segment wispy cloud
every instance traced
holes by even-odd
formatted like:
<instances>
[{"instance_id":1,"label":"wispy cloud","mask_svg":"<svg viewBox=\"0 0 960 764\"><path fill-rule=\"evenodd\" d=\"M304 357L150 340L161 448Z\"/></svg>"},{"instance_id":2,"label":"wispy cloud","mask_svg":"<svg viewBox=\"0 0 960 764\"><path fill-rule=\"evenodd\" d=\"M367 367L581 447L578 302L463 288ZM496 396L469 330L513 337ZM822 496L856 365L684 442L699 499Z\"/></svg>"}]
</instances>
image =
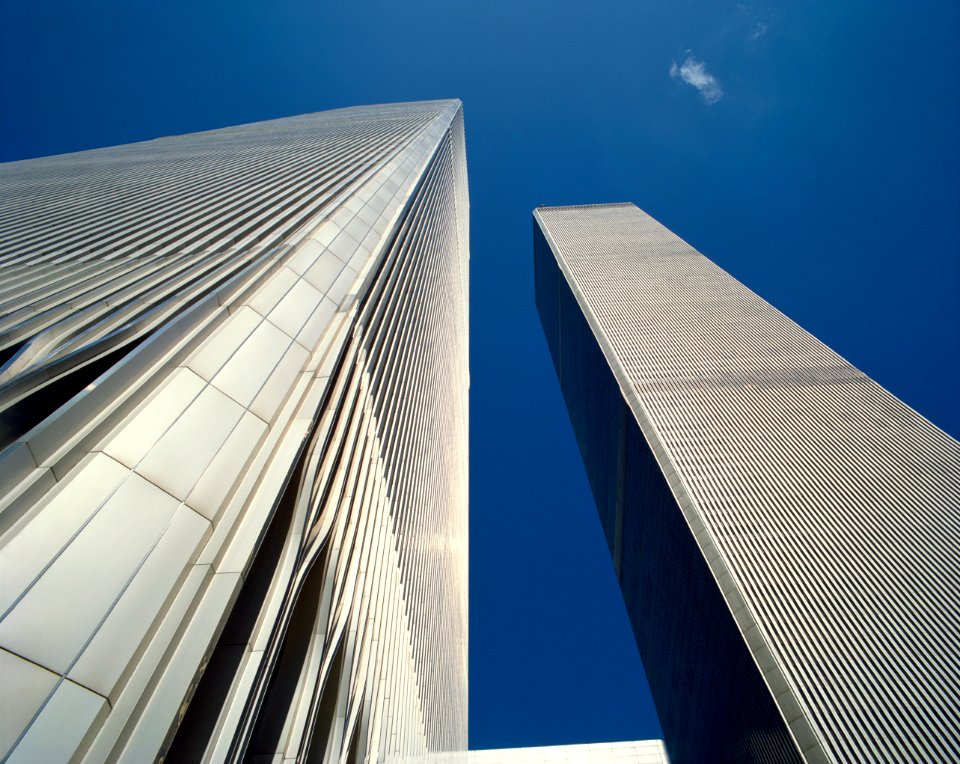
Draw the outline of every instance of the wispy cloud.
<instances>
[{"instance_id":1,"label":"wispy cloud","mask_svg":"<svg viewBox=\"0 0 960 764\"><path fill-rule=\"evenodd\" d=\"M763 22L758 22L753 28L750 34L751 39L755 40L760 38L767 34L768 29L768 25Z\"/></svg>"},{"instance_id":2,"label":"wispy cloud","mask_svg":"<svg viewBox=\"0 0 960 764\"><path fill-rule=\"evenodd\" d=\"M717 79L706 71L705 64L689 55L679 66L674 60L670 68L670 77L679 79L697 89L707 104L714 104L722 98L723 91Z\"/></svg>"}]
</instances>

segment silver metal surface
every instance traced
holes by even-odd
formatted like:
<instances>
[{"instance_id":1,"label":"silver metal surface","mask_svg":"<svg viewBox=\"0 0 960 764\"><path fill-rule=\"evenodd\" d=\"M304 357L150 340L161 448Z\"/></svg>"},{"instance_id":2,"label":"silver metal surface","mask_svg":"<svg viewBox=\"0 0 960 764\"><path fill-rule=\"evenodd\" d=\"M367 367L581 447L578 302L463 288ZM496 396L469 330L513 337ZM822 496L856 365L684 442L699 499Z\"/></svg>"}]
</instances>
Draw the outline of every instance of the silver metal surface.
<instances>
[{"instance_id":1,"label":"silver metal surface","mask_svg":"<svg viewBox=\"0 0 960 764\"><path fill-rule=\"evenodd\" d=\"M537 209L534 215L653 455L770 693L805 761L939 762L960 760L960 444L910 408L635 206L625 204ZM684 589L669 570L661 570L663 585Z\"/></svg>"},{"instance_id":2,"label":"silver metal surface","mask_svg":"<svg viewBox=\"0 0 960 764\"><path fill-rule=\"evenodd\" d=\"M467 749L467 345L468 207L461 103L444 101L347 109L0 166L0 416L5 447L0 454L0 718L0 758L37 761L234 760L347 760Z\"/></svg>"}]
</instances>

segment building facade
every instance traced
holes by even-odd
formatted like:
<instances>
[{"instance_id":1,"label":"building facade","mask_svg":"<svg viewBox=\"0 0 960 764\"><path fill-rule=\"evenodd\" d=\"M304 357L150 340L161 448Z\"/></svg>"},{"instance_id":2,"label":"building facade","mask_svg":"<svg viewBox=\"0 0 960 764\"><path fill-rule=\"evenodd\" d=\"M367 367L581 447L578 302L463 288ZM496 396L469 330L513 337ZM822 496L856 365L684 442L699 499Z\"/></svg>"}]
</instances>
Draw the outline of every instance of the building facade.
<instances>
[{"instance_id":1,"label":"building facade","mask_svg":"<svg viewBox=\"0 0 960 764\"><path fill-rule=\"evenodd\" d=\"M537 305L664 732L672 762L939 762L960 760L960 445L635 206L621 204L538 209L533 213Z\"/></svg>"},{"instance_id":2,"label":"building facade","mask_svg":"<svg viewBox=\"0 0 960 764\"><path fill-rule=\"evenodd\" d=\"M467 749L467 394L468 205L462 108L456 100L345 109L0 166L0 571L0 758L12 761L361 761Z\"/></svg>"}]
</instances>

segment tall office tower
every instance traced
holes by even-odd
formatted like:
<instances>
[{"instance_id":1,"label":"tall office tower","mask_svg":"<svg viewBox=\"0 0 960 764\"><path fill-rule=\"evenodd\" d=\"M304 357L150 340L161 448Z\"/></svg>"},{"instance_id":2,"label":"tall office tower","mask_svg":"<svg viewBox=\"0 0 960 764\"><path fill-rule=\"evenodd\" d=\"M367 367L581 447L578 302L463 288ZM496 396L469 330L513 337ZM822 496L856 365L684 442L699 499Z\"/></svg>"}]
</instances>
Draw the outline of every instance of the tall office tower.
<instances>
[{"instance_id":1,"label":"tall office tower","mask_svg":"<svg viewBox=\"0 0 960 764\"><path fill-rule=\"evenodd\" d=\"M673 762L942 762L960 759L960 445L632 204L537 209L533 216L537 305Z\"/></svg>"},{"instance_id":2,"label":"tall office tower","mask_svg":"<svg viewBox=\"0 0 960 764\"><path fill-rule=\"evenodd\" d=\"M346 109L1 166L2 274L0 407L4 427L0 469L0 570L0 757L15 761L362 761L467 747L467 341L468 207L461 103L447 101Z\"/></svg>"}]
</instances>

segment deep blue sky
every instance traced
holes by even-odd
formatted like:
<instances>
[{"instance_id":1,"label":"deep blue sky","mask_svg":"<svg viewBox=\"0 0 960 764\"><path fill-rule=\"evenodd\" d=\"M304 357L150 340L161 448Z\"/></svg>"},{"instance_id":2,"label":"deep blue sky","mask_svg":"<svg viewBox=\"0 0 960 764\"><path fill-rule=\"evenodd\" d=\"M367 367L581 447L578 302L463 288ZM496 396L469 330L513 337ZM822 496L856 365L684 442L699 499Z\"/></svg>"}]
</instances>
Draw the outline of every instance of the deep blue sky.
<instances>
[{"instance_id":1,"label":"deep blue sky","mask_svg":"<svg viewBox=\"0 0 960 764\"><path fill-rule=\"evenodd\" d=\"M47 3L0 1L0 161L52 154L356 104L456 96L464 100L472 208L471 425L471 745L477 747L571 743L659 736L639 662L534 308L530 212L535 205L632 200L954 436L960 435L960 44L960 7L954 0L795 2L457 0L370 2Z\"/></svg>"}]
</instances>

